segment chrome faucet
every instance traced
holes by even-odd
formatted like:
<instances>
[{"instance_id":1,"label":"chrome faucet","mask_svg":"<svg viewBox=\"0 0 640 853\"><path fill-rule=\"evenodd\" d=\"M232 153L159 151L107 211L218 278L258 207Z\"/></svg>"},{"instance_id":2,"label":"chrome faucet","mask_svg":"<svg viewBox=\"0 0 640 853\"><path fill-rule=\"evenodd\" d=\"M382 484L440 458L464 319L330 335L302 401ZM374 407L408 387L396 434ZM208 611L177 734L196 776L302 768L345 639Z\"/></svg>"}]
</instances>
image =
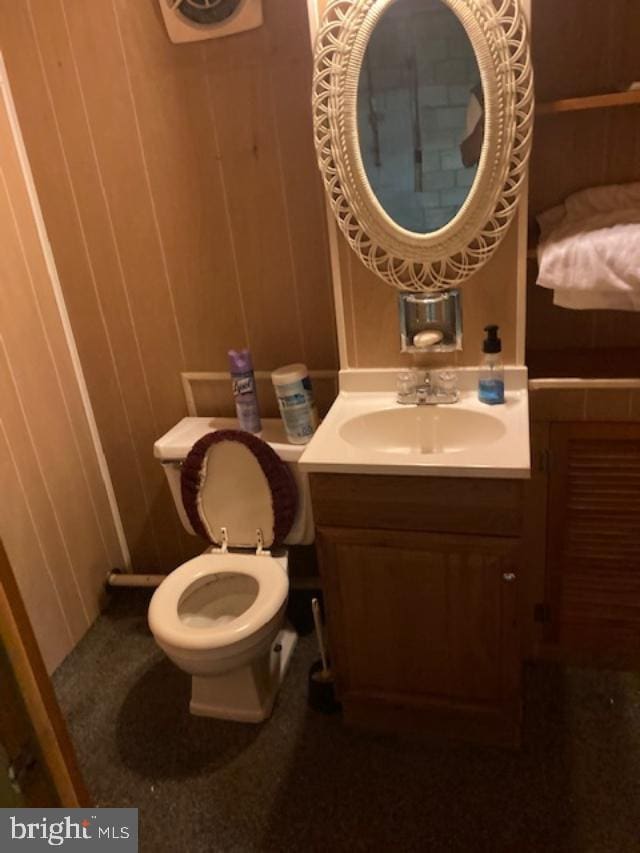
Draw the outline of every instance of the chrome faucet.
<instances>
[{"instance_id":1,"label":"chrome faucet","mask_svg":"<svg viewBox=\"0 0 640 853\"><path fill-rule=\"evenodd\" d=\"M397 388L397 403L404 405L415 405L419 406L428 405L451 404L458 402L459 398L455 372L451 370L443 370L425 371L414 368L412 370L403 372L398 375Z\"/></svg>"}]
</instances>

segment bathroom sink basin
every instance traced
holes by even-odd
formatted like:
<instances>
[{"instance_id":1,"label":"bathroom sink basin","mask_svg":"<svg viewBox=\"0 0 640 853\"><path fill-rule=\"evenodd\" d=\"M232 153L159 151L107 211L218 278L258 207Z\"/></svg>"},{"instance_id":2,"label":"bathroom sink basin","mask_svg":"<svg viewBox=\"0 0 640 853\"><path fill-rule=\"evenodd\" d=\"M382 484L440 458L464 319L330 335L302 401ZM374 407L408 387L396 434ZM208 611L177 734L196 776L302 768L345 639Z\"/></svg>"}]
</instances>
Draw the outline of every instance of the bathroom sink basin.
<instances>
[{"instance_id":1,"label":"bathroom sink basin","mask_svg":"<svg viewBox=\"0 0 640 853\"><path fill-rule=\"evenodd\" d=\"M475 446L485 446L498 440L507 432L504 423L492 415L449 406L409 406L365 413L345 421L339 428L340 437L353 447L391 454L444 454L458 453Z\"/></svg>"},{"instance_id":2,"label":"bathroom sink basin","mask_svg":"<svg viewBox=\"0 0 640 853\"><path fill-rule=\"evenodd\" d=\"M451 405L422 406L397 404L395 391L396 375L394 371L357 370L340 372L341 390L330 410L300 458L300 468L308 473L335 473L409 475L444 477L526 478L530 475L529 413L526 369L510 368L506 371L507 381L505 405L488 406L480 402L477 395L478 372L470 368L458 371L459 402Z\"/></svg>"}]
</instances>

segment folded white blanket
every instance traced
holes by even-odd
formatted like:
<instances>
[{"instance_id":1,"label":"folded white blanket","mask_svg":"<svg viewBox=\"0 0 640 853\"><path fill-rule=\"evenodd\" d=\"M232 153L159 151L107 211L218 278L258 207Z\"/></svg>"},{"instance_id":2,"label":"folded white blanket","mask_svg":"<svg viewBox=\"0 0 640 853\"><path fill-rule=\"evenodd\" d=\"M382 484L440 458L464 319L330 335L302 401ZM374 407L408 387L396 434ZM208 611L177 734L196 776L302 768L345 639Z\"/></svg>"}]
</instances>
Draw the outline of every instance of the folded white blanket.
<instances>
[{"instance_id":1,"label":"folded white blanket","mask_svg":"<svg viewBox=\"0 0 640 853\"><path fill-rule=\"evenodd\" d=\"M567 308L580 309L640 310L640 183L599 187L585 190L572 195L562 204L538 216L541 232L538 254L539 269L537 284L554 290L554 304Z\"/></svg>"}]
</instances>

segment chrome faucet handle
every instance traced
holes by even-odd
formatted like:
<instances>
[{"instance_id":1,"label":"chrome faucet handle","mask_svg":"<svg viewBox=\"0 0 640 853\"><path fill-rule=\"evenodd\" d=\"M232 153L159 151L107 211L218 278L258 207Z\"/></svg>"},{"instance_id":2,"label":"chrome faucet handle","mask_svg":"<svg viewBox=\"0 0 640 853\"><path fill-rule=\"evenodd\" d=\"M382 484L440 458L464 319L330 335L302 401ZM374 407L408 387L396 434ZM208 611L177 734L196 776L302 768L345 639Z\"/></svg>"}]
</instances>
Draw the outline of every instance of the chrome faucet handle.
<instances>
[{"instance_id":1,"label":"chrome faucet handle","mask_svg":"<svg viewBox=\"0 0 640 853\"><path fill-rule=\"evenodd\" d=\"M396 384L397 398L397 403L409 403L413 402L415 396L416 382L416 378L412 371L408 370L400 372L397 376Z\"/></svg>"},{"instance_id":2,"label":"chrome faucet handle","mask_svg":"<svg viewBox=\"0 0 640 853\"><path fill-rule=\"evenodd\" d=\"M418 367L412 367L412 373L415 378L415 388L423 386L431 387L431 372L429 369Z\"/></svg>"},{"instance_id":3,"label":"chrome faucet handle","mask_svg":"<svg viewBox=\"0 0 640 853\"><path fill-rule=\"evenodd\" d=\"M455 402L459 399L458 386L458 378L455 370L451 368L444 368L433 372L433 385L435 394L442 398L444 402Z\"/></svg>"},{"instance_id":4,"label":"chrome faucet handle","mask_svg":"<svg viewBox=\"0 0 640 853\"><path fill-rule=\"evenodd\" d=\"M415 394L416 404L425 404L428 400L431 394L431 390L430 381L422 385L417 388Z\"/></svg>"}]
</instances>

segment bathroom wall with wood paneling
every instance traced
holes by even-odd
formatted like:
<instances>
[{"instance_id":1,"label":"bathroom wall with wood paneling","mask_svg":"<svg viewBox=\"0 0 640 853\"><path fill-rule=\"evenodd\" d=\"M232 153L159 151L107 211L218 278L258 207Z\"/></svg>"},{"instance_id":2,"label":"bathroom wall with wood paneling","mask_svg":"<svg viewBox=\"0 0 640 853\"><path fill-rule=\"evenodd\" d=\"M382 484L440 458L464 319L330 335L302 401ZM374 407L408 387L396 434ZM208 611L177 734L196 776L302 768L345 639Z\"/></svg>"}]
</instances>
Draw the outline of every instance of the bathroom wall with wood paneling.
<instances>
[{"instance_id":1,"label":"bathroom wall with wood paneling","mask_svg":"<svg viewBox=\"0 0 640 853\"><path fill-rule=\"evenodd\" d=\"M123 560L113 516L65 331L4 101L0 65L0 233L2 237L0 271L0 532L48 669L52 671L80 639L97 616L107 573Z\"/></svg>"},{"instance_id":2,"label":"bathroom wall with wood paneling","mask_svg":"<svg viewBox=\"0 0 640 853\"><path fill-rule=\"evenodd\" d=\"M397 292L364 267L340 234L340 266L345 318L345 333L348 362L351 367L389 367L414 364L414 356L400 353L400 331L397 304ZM479 364L485 324L494 323L500 324L505 362L516 363L517 286L518 270L518 225L516 221L490 262L462 285L463 327L463 347L462 352L437 356L419 356L418 361L427 363L440 362L459 366Z\"/></svg>"},{"instance_id":3,"label":"bathroom wall with wood paneling","mask_svg":"<svg viewBox=\"0 0 640 853\"><path fill-rule=\"evenodd\" d=\"M640 79L640 3L627 0L562 0L533 0L532 49L538 102L618 92ZM569 194L589 187L640 180L640 105L621 108L588 110L539 116L536 122L530 178L530 217L564 201ZM555 376L622 377L639 375L640 317L636 312L569 310L553 306L553 291L536 286L537 262L529 260L527 340L529 366L534 377Z\"/></svg>"},{"instance_id":4,"label":"bathroom wall with wood paneling","mask_svg":"<svg viewBox=\"0 0 640 853\"><path fill-rule=\"evenodd\" d=\"M160 467L153 457L153 441L186 413L180 372L225 370L228 348L250 346L256 369L267 370L299 359L315 370L336 370L337 360L324 203L313 151L310 108L311 56L305 3L265 0L265 26L230 38L178 45L169 42L156 0L22 0L0 0L0 37L37 186L136 570L169 569L202 547L181 531Z\"/></svg>"}]
</instances>

